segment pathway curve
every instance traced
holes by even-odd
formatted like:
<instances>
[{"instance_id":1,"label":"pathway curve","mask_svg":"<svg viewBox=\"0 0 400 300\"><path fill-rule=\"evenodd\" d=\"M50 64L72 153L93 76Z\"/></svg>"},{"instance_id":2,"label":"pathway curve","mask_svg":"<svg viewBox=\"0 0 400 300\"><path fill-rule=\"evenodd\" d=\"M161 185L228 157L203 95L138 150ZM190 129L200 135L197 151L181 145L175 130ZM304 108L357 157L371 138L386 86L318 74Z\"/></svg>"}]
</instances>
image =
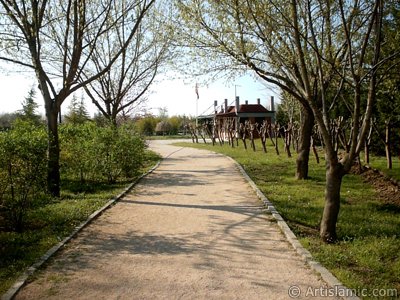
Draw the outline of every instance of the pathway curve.
<instances>
[{"instance_id":1,"label":"pathway curve","mask_svg":"<svg viewBox=\"0 0 400 300\"><path fill-rule=\"evenodd\" d=\"M272 218L260 208L261 202L240 174L233 162L221 155L206 151L172 146L164 141L153 141L150 146L165 157L160 166L136 186L134 190L87 227L60 252L35 279L18 293L16 299L290 299L288 291L296 292L298 286L302 292L301 299L308 292L309 298L318 299L311 291L323 288L325 284L301 259L290 246Z\"/></svg>"}]
</instances>

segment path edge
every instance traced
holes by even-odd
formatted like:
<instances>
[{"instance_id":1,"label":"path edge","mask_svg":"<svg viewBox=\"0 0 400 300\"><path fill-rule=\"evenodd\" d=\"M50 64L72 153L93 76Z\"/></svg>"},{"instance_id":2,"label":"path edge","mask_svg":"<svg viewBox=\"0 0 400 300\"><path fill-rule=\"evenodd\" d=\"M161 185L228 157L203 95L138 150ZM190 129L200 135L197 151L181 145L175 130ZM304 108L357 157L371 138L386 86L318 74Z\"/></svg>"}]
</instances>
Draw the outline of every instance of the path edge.
<instances>
[{"instance_id":1,"label":"path edge","mask_svg":"<svg viewBox=\"0 0 400 300\"><path fill-rule=\"evenodd\" d=\"M51 248L36 262L26 269L22 275L18 277L14 284L9 288L7 292L1 296L1 300L12 300L21 289L26 283L29 277L32 275L53 256L63 247L70 241L83 229L102 214L106 210L115 204L128 193L144 178L156 170L160 165L162 160L159 160L151 169L144 173L136 179L127 187L119 194L111 199L102 207L91 214L88 219L76 227L72 232L72 233L57 244Z\"/></svg>"},{"instance_id":2,"label":"path edge","mask_svg":"<svg viewBox=\"0 0 400 300\"><path fill-rule=\"evenodd\" d=\"M310 267L313 271L320 275L325 282L332 288L333 288L336 295L347 300L360 300L360 298L355 295L354 291L348 288L342 283L327 269L314 259L311 253L303 247L293 232L271 202L268 199L257 186L239 163L231 157L223 155L234 163L240 172L255 192L258 197L264 204L268 211L270 212L288 241L299 255ZM216 154L222 155L218 153Z\"/></svg>"}]
</instances>

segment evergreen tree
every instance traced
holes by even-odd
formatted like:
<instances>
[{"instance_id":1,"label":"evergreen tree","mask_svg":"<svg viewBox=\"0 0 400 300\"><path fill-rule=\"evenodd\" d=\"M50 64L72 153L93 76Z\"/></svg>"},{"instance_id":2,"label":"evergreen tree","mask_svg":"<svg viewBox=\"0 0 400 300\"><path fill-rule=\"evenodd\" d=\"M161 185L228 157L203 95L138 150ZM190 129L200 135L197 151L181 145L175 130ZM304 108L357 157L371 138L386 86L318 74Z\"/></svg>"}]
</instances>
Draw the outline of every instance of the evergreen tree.
<instances>
[{"instance_id":1,"label":"evergreen tree","mask_svg":"<svg viewBox=\"0 0 400 300\"><path fill-rule=\"evenodd\" d=\"M22 109L18 111L18 114L19 118L25 121L28 121L38 126L41 122L41 118L39 114L37 112L38 105L35 101L36 93L35 89L33 87L29 90L28 95L27 95L22 103Z\"/></svg>"},{"instance_id":2,"label":"evergreen tree","mask_svg":"<svg viewBox=\"0 0 400 300\"><path fill-rule=\"evenodd\" d=\"M73 95L73 97L69 106L67 115L65 117L66 122L68 123L75 124L75 125L82 124L89 120L89 114L85 106L83 95L79 101L75 95Z\"/></svg>"}]
</instances>

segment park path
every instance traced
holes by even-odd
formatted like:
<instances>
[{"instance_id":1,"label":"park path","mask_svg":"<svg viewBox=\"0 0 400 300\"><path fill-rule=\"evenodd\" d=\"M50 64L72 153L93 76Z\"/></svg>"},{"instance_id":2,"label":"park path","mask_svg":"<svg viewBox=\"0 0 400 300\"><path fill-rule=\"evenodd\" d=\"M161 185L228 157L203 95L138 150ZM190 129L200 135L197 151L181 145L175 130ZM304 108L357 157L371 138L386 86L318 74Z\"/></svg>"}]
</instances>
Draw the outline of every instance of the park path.
<instances>
[{"instance_id":1,"label":"park path","mask_svg":"<svg viewBox=\"0 0 400 300\"><path fill-rule=\"evenodd\" d=\"M165 141L152 141L150 147L165 157L160 166L151 174L145 178L126 196L83 230L26 286L18 294L16 299L289 299L289 291L296 293L298 287L302 293L301 298L319 299L309 292L323 288L325 284L301 259L286 240L271 216L261 209L261 202L239 172L232 161L221 155L207 151L172 146Z\"/></svg>"}]
</instances>

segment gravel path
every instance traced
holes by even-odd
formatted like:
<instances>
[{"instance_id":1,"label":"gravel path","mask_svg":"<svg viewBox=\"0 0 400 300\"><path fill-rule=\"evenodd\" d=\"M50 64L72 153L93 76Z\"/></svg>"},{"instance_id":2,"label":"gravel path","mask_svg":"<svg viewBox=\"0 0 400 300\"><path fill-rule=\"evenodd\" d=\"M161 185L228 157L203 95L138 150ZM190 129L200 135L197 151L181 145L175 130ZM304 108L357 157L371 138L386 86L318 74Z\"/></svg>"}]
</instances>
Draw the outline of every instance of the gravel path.
<instances>
[{"instance_id":1,"label":"gravel path","mask_svg":"<svg viewBox=\"0 0 400 300\"><path fill-rule=\"evenodd\" d=\"M161 141L153 141L150 146L165 157L159 168L139 183L133 191L78 234L34 279L18 293L16 299L290 299L288 291L296 292L298 286L302 292L301 298L319 299L313 291L322 289L326 285L300 258L285 239L271 216L260 208L261 202L230 160L215 153L188 148L175 147Z\"/></svg>"}]
</instances>

